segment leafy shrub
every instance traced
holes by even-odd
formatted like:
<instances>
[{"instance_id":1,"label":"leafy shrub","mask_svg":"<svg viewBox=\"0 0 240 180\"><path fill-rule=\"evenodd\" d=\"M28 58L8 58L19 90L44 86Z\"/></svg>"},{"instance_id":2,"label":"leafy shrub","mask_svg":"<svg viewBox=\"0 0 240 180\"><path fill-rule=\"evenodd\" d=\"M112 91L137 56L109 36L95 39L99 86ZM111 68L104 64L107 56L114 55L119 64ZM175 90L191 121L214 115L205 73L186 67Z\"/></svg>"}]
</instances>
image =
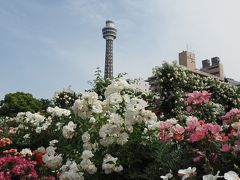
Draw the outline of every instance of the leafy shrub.
<instances>
[{"instance_id":1,"label":"leafy shrub","mask_svg":"<svg viewBox=\"0 0 240 180\"><path fill-rule=\"evenodd\" d=\"M65 88L61 91L59 91L55 92L53 99L53 101L54 105L59 107L62 108L68 109L72 106L75 101L79 96L79 95L72 90L70 86L66 88Z\"/></svg>"},{"instance_id":2,"label":"leafy shrub","mask_svg":"<svg viewBox=\"0 0 240 180\"><path fill-rule=\"evenodd\" d=\"M158 67L153 70L153 76L149 79L150 85L151 83L154 90L152 91L156 92L160 98L159 109L168 117L178 116L182 114L185 109L185 107L181 105L184 104L184 100L186 96L186 94L195 91L200 91L205 90L212 93L211 99L213 103L219 104L227 111L234 107L239 108L240 106L240 88L231 84L219 81L209 77L201 76L198 74L192 72L183 67L176 64L171 64L165 63L160 67Z\"/></svg>"},{"instance_id":3,"label":"leafy shrub","mask_svg":"<svg viewBox=\"0 0 240 180\"><path fill-rule=\"evenodd\" d=\"M40 101L32 96L31 94L22 92L17 92L15 93L10 93L5 95L4 100L1 101L0 116L8 116L12 117L17 115L18 112L28 112L26 111L33 112L37 112L41 110L42 109L42 105Z\"/></svg>"}]
</instances>

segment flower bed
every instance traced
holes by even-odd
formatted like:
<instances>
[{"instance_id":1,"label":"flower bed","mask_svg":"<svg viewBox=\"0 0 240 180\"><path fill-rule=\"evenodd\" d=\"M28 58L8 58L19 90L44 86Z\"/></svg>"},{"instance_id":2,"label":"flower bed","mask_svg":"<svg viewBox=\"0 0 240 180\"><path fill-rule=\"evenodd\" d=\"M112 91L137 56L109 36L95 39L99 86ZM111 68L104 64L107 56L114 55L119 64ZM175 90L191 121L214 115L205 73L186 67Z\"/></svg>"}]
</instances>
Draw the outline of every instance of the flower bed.
<instances>
[{"instance_id":1,"label":"flower bed","mask_svg":"<svg viewBox=\"0 0 240 180\"><path fill-rule=\"evenodd\" d=\"M151 93L135 88L122 79L115 79L105 88L102 95L93 91L80 94L73 104L71 108L65 109L58 107L49 107L46 112L36 113L20 113L15 117L6 119L1 121L0 140L0 179L9 179L13 178L26 179L74 179L78 180L85 179L172 179L186 178L199 179L236 178L240 172L239 166L240 140L240 109L233 109L227 113L221 105L216 106L213 96L214 92L206 91L197 91L186 93L181 104L181 115L168 118L161 109L162 113L156 115L152 110L154 103Z\"/></svg>"}]
</instances>

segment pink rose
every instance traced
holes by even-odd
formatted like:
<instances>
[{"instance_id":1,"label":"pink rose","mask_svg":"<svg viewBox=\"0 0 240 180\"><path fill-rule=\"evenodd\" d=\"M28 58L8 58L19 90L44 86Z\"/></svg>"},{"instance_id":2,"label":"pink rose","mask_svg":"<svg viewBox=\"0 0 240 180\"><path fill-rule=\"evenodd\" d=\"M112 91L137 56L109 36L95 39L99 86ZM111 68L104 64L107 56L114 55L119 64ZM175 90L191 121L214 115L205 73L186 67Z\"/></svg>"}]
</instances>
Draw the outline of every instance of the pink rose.
<instances>
[{"instance_id":1,"label":"pink rose","mask_svg":"<svg viewBox=\"0 0 240 180\"><path fill-rule=\"evenodd\" d=\"M231 145L229 144L223 144L220 150L220 151L225 152L229 152L231 149Z\"/></svg>"}]
</instances>

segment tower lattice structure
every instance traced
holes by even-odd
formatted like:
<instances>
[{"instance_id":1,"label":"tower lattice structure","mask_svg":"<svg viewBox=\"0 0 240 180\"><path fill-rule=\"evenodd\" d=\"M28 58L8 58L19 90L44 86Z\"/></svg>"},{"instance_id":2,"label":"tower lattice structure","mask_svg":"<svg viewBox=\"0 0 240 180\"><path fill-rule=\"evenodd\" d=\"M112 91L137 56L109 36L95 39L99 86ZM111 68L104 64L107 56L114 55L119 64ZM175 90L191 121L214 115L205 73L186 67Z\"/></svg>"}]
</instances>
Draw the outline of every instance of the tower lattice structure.
<instances>
[{"instance_id":1,"label":"tower lattice structure","mask_svg":"<svg viewBox=\"0 0 240 180\"><path fill-rule=\"evenodd\" d=\"M103 37L105 40L106 38L106 43L105 60L105 67L104 76L105 80L107 78L112 79L113 77L113 40L116 39L117 31L117 30L113 21L109 20L106 21L106 26L102 29Z\"/></svg>"}]
</instances>

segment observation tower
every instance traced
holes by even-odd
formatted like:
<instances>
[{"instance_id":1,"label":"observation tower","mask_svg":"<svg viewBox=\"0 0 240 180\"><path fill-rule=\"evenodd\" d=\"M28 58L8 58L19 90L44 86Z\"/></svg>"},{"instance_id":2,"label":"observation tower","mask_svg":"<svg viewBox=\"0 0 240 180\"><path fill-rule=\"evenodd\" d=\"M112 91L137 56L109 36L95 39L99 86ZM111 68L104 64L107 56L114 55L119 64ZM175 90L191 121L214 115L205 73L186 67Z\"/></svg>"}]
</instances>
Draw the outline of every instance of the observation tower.
<instances>
[{"instance_id":1,"label":"observation tower","mask_svg":"<svg viewBox=\"0 0 240 180\"><path fill-rule=\"evenodd\" d=\"M106 25L102 30L103 38L106 39L106 43L105 60L105 67L104 76L105 80L107 78L112 79L113 77L113 40L116 39L117 31L117 30L113 21L109 20L106 21Z\"/></svg>"}]
</instances>

